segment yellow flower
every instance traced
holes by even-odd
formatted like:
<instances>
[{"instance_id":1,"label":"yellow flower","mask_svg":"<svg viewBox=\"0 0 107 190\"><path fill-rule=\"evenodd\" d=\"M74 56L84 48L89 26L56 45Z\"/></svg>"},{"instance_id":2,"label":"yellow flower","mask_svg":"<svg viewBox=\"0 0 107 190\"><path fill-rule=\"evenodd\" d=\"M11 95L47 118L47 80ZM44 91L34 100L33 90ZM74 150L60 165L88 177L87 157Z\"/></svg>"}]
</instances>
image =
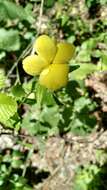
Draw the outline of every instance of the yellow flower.
<instances>
[{"instance_id":1,"label":"yellow flower","mask_svg":"<svg viewBox=\"0 0 107 190\"><path fill-rule=\"evenodd\" d=\"M34 76L40 74L39 79L39 83L49 89L53 91L54 91L66 85L68 80L69 67L68 62L73 56L75 51L75 47L71 44L66 42L61 42L57 44L55 41L46 35L41 35L41 36L37 38L36 42L34 44L34 49L37 54L27 56L23 61L23 68L27 74Z\"/></svg>"}]
</instances>

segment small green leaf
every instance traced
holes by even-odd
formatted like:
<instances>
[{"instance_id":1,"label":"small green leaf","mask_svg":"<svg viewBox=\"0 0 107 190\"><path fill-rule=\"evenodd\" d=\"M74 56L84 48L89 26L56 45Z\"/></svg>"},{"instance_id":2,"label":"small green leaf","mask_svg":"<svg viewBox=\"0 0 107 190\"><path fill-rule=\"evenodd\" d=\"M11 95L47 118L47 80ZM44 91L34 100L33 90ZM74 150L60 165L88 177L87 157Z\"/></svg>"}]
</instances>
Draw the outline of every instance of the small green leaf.
<instances>
[{"instance_id":1,"label":"small green leaf","mask_svg":"<svg viewBox=\"0 0 107 190\"><path fill-rule=\"evenodd\" d=\"M19 99L25 96L25 92L24 89L23 89L21 84L16 84L16 85L12 87L12 92L15 97Z\"/></svg>"},{"instance_id":2,"label":"small green leaf","mask_svg":"<svg viewBox=\"0 0 107 190\"><path fill-rule=\"evenodd\" d=\"M77 65L73 64L75 65L70 65L70 72L71 72L78 69L80 66L80 65L75 64Z\"/></svg>"},{"instance_id":3,"label":"small green leaf","mask_svg":"<svg viewBox=\"0 0 107 190\"><path fill-rule=\"evenodd\" d=\"M0 54L0 60L1 60L6 56L6 52L5 51L1 51Z\"/></svg>"},{"instance_id":4,"label":"small green leaf","mask_svg":"<svg viewBox=\"0 0 107 190\"><path fill-rule=\"evenodd\" d=\"M61 18L61 25L63 26L68 22L69 18L70 17L66 14L63 14Z\"/></svg>"},{"instance_id":5,"label":"small green leaf","mask_svg":"<svg viewBox=\"0 0 107 190\"><path fill-rule=\"evenodd\" d=\"M45 0L45 6L48 7L52 7L54 5L55 1L56 0Z\"/></svg>"},{"instance_id":6,"label":"small green leaf","mask_svg":"<svg viewBox=\"0 0 107 190\"><path fill-rule=\"evenodd\" d=\"M38 106L42 106L40 105L45 104L49 106L50 105L55 105L55 101L53 97L52 92L51 92L43 86L42 86L39 84L37 84L36 89L36 94L37 102Z\"/></svg>"},{"instance_id":7,"label":"small green leaf","mask_svg":"<svg viewBox=\"0 0 107 190\"><path fill-rule=\"evenodd\" d=\"M16 158L17 159L14 158L11 162L11 166L14 168L19 168L23 165L23 161Z\"/></svg>"},{"instance_id":8,"label":"small green leaf","mask_svg":"<svg viewBox=\"0 0 107 190\"><path fill-rule=\"evenodd\" d=\"M90 38L90 39L85 41L84 43L83 41L81 48L85 50L91 50L95 48L97 43L97 40L94 38Z\"/></svg>"},{"instance_id":9,"label":"small green leaf","mask_svg":"<svg viewBox=\"0 0 107 190\"><path fill-rule=\"evenodd\" d=\"M0 49L3 50L10 51L14 51L19 50L20 46L20 40L19 36L18 31L12 29L8 30L6 30L3 28L1 28L0 31Z\"/></svg>"},{"instance_id":10,"label":"small green leaf","mask_svg":"<svg viewBox=\"0 0 107 190\"><path fill-rule=\"evenodd\" d=\"M91 60L91 51L89 50L83 50L79 51L79 52L77 56L76 60L80 62L85 62L83 63L87 62L90 62Z\"/></svg>"},{"instance_id":11,"label":"small green leaf","mask_svg":"<svg viewBox=\"0 0 107 190\"><path fill-rule=\"evenodd\" d=\"M6 122L9 118L13 116L17 110L17 104L15 100L10 96L8 96L8 95L4 93L0 93L0 122Z\"/></svg>"},{"instance_id":12,"label":"small green leaf","mask_svg":"<svg viewBox=\"0 0 107 190\"><path fill-rule=\"evenodd\" d=\"M80 80L84 79L87 75L92 73L98 70L97 66L93 64L89 63L89 64L82 63L84 64L77 64L80 65L80 66L81 67L76 70L72 72L71 71L70 78L71 79Z\"/></svg>"},{"instance_id":13,"label":"small green leaf","mask_svg":"<svg viewBox=\"0 0 107 190\"><path fill-rule=\"evenodd\" d=\"M26 10L27 9L25 9L21 6L15 4L15 3L4 0L5 1L0 0L0 20L13 19L26 20L31 23L34 22L34 19L31 13L30 11L30 15Z\"/></svg>"},{"instance_id":14,"label":"small green leaf","mask_svg":"<svg viewBox=\"0 0 107 190\"><path fill-rule=\"evenodd\" d=\"M58 108L58 106L53 106L55 107L51 107L47 108L49 107L44 107L44 108L41 114L41 121L43 122L47 122L52 128L53 126L53 131L54 129L54 127L58 126L58 125L60 118L60 114Z\"/></svg>"}]
</instances>

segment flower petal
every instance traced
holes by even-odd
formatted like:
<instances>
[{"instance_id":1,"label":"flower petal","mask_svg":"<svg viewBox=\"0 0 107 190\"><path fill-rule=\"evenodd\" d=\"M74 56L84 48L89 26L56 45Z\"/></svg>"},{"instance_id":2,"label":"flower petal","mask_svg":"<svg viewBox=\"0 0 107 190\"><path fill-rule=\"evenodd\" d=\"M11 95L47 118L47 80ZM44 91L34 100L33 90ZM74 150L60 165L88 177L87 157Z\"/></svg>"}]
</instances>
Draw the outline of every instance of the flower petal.
<instances>
[{"instance_id":1,"label":"flower petal","mask_svg":"<svg viewBox=\"0 0 107 190\"><path fill-rule=\"evenodd\" d=\"M73 56L75 51L75 49L74 45L71 44L66 42L62 42L57 45L58 49L55 57L53 61L53 63L57 63L60 64L68 62Z\"/></svg>"},{"instance_id":2,"label":"flower petal","mask_svg":"<svg viewBox=\"0 0 107 190\"><path fill-rule=\"evenodd\" d=\"M58 89L66 85L68 80L68 74L69 68L68 64L51 64L51 65L42 71L40 75L39 82L40 84L53 91Z\"/></svg>"},{"instance_id":3,"label":"flower petal","mask_svg":"<svg viewBox=\"0 0 107 190\"><path fill-rule=\"evenodd\" d=\"M34 76L39 74L48 64L48 62L47 62L42 58L39 56L35 55L31 55L29 56L28 56L23 60L22 65L23 63L23 68L27 74L28 73L30 75Z\"/></svg>"},{"instance_id":4,"label":"flower petal","mask_svg":"<svg viewBox=\"0 0 107 190\"><path fill-rule=\"evenodd\" d=\"M35 50L38 54L39 55L46 59L49 63L52 61L56 54L57 48L54 40L49 37L46 35L41 35L41 36L37 38L36 42L34 44L34 48Z\"/></svg>"}]
</instances>

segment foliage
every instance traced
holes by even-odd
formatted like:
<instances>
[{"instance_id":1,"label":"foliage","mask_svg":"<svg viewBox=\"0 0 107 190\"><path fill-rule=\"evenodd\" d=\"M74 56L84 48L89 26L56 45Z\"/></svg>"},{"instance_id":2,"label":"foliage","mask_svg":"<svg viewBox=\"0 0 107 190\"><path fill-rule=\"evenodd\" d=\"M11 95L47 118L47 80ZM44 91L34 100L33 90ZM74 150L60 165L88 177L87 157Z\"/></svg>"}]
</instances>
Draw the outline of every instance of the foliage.
<instances>
[{"instance_id":1,"label":"foliage","mask_svg":"<svg viewBox=\"0 0 107 190\"><path fill-rule=\"evenodd\" d=\"M25 9L21 6L17 6L15 3L4 0L5 1L0 0L0 20L3 21L1 20L11 19L15 19L26 20L31 23L34 21L33 16L32 18L32 14L31 16L25 7Z\"/></svg>"},{"instance_id":2,"label":"foliage","mask_svg":"<svg viewBox=\"0 0 107 190\"><path fill-rule=\"evenodd\" d=\"M26 174L28 175L24 176L23 175L23 168L25 167L24 165L26 162L25 156L18 150L12 150L14 151L8 150L8 154L4 155L0 157L0 188L1 190L4 189L20 190L21 189L26 190L30 190L32 189L32 185L28 185L29 177L31 171L27 171ZM8 183L8 187L7 185Z\"/></svg>"},{"instance_id":3,"label":"foliage","mask_svg":"<svg viewBox=\"0 0 107 190\"><path fill-rule=\"evenodd\" d=\"M107 0L86 0L86 4L89 8L94 5L100 4L103 5L107 4Z\"/></svg>"},{"instance_id":4,"label":"foliage","mask_svg":"<svg viewBox=\"0 0 107 190\"><path fill-rule=\"evenodd\" d=\"M106 190L106 186L107 184L105 183L104 182L104 177L106 180L107 174L107 170L106 172L107 166L105 163L104 165L100 167L94 164L88 164L90 165L86 165L82 168L78 168L77 173L75 177L74 184L74 190L92 190L90 189L97 190L95 189L99 190L103 188L105 190Z\"/></svg>"},{"instance_id":5,"label":"foliage","mask_svg":"<svg viewBox=\"0 0 107 190\"><path fill-rule=\"evenodd\" d=\"M18 31L12 30L13 29L6 31L8 30L6 30L3 28L1 28L0 31L0 48L1 50L10 51L14 51L19 50L20 46L20 39L18 33Z\"/></svg>"}]
</instances>

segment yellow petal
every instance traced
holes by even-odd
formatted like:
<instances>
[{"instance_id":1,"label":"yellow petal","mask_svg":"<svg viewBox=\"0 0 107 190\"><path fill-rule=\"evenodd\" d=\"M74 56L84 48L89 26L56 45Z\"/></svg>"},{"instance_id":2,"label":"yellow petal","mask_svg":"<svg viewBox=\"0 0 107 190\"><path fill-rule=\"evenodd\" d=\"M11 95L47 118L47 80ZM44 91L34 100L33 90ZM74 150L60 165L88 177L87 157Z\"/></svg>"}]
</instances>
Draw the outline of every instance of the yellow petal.
<instances>
[{"instance_id":1,"label":"yellow petal","mask_svg":"<svg viewBox=\"0 0 107 190\"><path fill-rule=\"evenodd\" d=\"M42 58L39 56L35 55L31 55L29 56L28 56L23 60L22 65L23 63L23 68L27 74L34 76L39 74L48 64L48 62L47 62Z\"/></svg>"},{"instance_id":2,"label":"yellow petal","mask_svg":"<svg viewBox=\"0 0 107 190\"><path fill-rule=\"evenodd\" d=\"M56 44L55 46L55 41L46 35L41 35L41 36L37 38L36 42L34 44L34 48L35 50L38 54L39 55L46 59L49 63L52 61L55 56L57 49Z\"/></svg>"},{"instance_id":3,"label":"yellow petal","mask_svg":"<svg viewBox=\"0 0 107 190\"><path fill-rule=\"evenodd\" d=\"M53 91L58 89L66 85L68 80L68 76L69 68L68 64L51 64L51 65L42 71L40 75L39 82L40 84Z\"/></svg>"},{"instance_id":4,"label":"yellow petal","mask_svg":"<svg viewBox=\"0 0 107 190\"><path fill-rule=\"evenodd\" d=\"M71 44L66 42L62 42L57 45L58 49L55 57L53 61L53 63L60 63L60 64L68 62L73 56L75 51L75 49L74 45Z\"/></svg>"}]
</instances>

